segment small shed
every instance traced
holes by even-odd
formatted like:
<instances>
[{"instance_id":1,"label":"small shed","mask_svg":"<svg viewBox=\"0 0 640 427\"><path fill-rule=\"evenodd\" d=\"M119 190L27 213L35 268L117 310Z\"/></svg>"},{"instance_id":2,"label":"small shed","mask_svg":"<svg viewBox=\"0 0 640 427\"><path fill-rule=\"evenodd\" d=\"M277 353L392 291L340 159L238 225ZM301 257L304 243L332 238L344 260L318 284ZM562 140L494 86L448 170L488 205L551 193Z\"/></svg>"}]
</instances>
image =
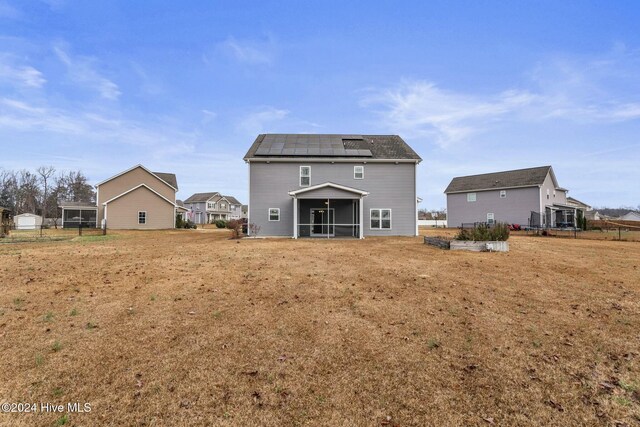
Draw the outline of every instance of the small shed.
<instances>
[{"instance_id":1,"label":"small shed","mask_svg":"<svg viewBox=\"0 0 640 427\"><path fill-rule=\"evenodd\" d=\"M40 228L42 225L43 220L41 216L30 213L24 213L19 215L15 215L13 218L14 223L17 230L32 230Z\"/></svg>"}]
</instances>

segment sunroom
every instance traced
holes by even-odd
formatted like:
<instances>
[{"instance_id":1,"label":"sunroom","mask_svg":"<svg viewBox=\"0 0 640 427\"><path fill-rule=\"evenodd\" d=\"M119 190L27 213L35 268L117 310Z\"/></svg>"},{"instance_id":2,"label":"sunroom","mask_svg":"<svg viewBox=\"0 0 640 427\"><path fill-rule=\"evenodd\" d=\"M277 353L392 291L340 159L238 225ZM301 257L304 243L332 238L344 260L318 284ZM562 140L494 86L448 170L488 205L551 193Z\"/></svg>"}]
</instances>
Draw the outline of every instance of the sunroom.
<instances>
[{"instance_id":1,"label":"sunroom","mask_svg":"<svg viewBox=\"0 0 640 427\"><path fill-rule=\"evenodd\" d=\"M320 238L363 238L363 200L369 193L359 189L328 182L289 192L293 203L293 238L303 237Z\"/></svg>"},{"instance_id":2,"label":"sunroom","mask_svg":"<svg viewBox=\"0 0 640 427\"><path fill-rule=\"evenodd\" d=\"M60 205L61 210L62 222L63 228L93 228L97 227L97 206L82 202L65 202Z\"/></svg>"}]
</instances>

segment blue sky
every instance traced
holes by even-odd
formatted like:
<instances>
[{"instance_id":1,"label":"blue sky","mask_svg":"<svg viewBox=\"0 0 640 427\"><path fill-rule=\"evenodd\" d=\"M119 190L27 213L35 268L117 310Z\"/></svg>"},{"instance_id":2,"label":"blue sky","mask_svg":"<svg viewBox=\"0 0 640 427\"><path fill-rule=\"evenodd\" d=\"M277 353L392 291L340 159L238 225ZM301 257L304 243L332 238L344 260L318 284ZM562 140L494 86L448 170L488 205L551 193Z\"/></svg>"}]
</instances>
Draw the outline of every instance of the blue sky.
<instances>
[{"instance_id":1,"label":"blue sky","mask_svg":"<svg viewBox=\"0 0 640 427\"><path fill-rule=\"evenodd\" d=\"M446 206L442 192L453 176L552 164L561 185L570 189L570 195L593 205L640 205L640 4L636 2L480 1L458 2L233 1L143 1L0 0L0 168L17 169L53 164L57 169L82 169L94 184L139 162L153 170L177 173L182 199L197 191L220 191L247 200L247 170L242 157L259 132L399 134L421 155L418 192L426 209Z\"/></svg>"}]
</instances>

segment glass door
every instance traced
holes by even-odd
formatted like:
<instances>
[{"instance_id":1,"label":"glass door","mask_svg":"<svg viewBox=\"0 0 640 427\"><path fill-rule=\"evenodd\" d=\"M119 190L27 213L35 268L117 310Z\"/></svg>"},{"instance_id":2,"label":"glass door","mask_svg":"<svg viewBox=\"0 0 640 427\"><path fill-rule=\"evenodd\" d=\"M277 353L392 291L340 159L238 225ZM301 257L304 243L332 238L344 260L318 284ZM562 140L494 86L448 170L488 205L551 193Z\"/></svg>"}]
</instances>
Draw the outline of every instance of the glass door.
<instances>
[{"instance_id":1,"label":"glass door","mask_svg":"<svg viewBox=\"0 0 640 427\"><path fill-rule=\"evenodd\" d=\"M311 236L335 236L335 210L332 208L328 209L324 208L325 209L311 209L310 219L311 227Z\"/></svg>"}]
</instances>

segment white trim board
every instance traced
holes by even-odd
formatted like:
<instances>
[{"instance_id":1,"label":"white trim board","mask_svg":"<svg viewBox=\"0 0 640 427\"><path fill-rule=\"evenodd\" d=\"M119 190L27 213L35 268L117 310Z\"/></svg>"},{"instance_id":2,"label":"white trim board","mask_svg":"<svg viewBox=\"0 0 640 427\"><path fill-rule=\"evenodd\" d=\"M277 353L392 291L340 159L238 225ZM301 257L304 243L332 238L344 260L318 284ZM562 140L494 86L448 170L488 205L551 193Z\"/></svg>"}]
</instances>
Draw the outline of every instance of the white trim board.
<instances>
[{"instance_id":1,"label":"white trim board","mask_svg":"<svg viewBox=\"0 0 640 427\"><path fill-rule=\"evenodd\" d=\"M325 182L327 183L320 184L289 192L288 194L291 196L296 196L300 194L319 189L329 187L353 193L361 196L365 196L370 194L369 192L346 186L329 182Z\"/></svg>"},{"instance_id":2,"label":"white trim board","mask_svg":"<svg viewBox=\"0 0 640 427\"><path fill-rule=\"evenodd\" d=\"M148 186L146 184L142 183L137 186L130 189L114 197L113 198L102 203L104 207L105 206L109 203L134 191L140 188L140 187L144 187L163 199L173 206L176 207L177 205L159 193Z\"/></svg>"}]
</instances>

